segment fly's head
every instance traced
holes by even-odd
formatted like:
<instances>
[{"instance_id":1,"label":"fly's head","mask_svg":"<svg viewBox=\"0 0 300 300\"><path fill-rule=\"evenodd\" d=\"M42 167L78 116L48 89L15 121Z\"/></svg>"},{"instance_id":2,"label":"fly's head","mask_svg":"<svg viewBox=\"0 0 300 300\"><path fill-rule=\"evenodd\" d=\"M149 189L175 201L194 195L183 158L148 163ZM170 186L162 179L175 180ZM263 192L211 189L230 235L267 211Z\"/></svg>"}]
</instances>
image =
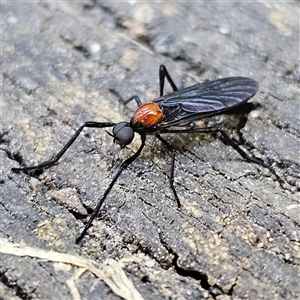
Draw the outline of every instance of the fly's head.
<instances>
[{"instance_id":1,"label":"fly's head","mask_svg":"<svg viewBox=\"0 0 300 300\"><path fill-rule=\"evenodd\" d=\"M128 122L121 122L113 126L112 134L108 133L114 138L114 142L120 145L121 148L123 148L132 142L132 141L134 137L134 131Z\"/></svg>"}]
</instances>

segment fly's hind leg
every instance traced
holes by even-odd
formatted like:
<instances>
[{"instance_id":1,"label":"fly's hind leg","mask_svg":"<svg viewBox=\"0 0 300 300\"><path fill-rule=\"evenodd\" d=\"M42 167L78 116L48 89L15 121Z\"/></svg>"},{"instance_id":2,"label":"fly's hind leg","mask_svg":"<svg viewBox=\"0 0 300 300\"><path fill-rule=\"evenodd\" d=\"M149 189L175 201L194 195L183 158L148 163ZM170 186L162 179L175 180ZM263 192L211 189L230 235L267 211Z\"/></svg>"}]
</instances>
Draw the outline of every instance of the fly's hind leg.
<instances>
[{"instance_id":1,"label":"fly's hind leg","mask_svg":"<svg viewBox=\"0 0 300 300\"><path fill-rule=\"evenodd\" d=\"M178 89L168 72L166 67L164 65L160 65L159 70L159 78L160 92L160 96L163 96L164 87L165 83L165 78L167 79L169 83L173 90L173 91L177 91ZM137 95L135 95L126 100L124 100L122 96L115 90L111 88L110 87L109 91L121 100L125 105L129 103L130 101L135 100L135 101L139 107L140 105L141 107L142 103L140 99Z\"/></svg>"},{"instance_id":2,"label":"fly's hind leg","mask_svg":"<svg viewBox=\"0 0 300 300\"><path fill-rule=\"evenodd\" d=\"M165 78L167 78L167 79L173 90L173 91L177 91L178 89L168 72L165 66L164 65L160 65L159 72L160 90L160 96L163 96L164 85L165 83Z\"/></svg>"},{"instance_id":3,"label":"fly's hind leg","mask_svg":"<svg viewBox=\"0 0 300 300\"><path fill-rule=\"evenodd\" d=\"M165 133L194 133L198 132L203 133L219 133L222 137L234 150L238 152L241 157L247 161L261 166L269 170L276 178L280 184L281 186L284 182L271 166L267 164L262 160L252 155L247 154L240 146L238 143L231 138L229 136L226 132L219 128L215 127L208 127L206 128L199 128L187 129L183 129L165 130Z\"/></svg>"}]
</instances>

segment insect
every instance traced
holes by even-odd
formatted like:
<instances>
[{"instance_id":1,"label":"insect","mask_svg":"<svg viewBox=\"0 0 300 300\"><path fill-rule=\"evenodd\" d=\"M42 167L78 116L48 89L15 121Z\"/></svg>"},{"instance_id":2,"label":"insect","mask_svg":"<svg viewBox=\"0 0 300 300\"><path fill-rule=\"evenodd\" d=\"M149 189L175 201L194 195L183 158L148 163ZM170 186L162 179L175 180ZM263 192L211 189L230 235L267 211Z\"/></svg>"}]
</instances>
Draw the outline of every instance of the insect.
<instances>
[{"instance_id":1,"label":"insect","mask_svg":"<svg viewBox=\"0 0 300 300\"><path fill-rule=\"evenodd\" d=\"M175 148L168 142L162 138L160 134L167 133L220 133L223 138L247 161L261 165L269 169L273 173L272 169L261 160L255 157L249 155L219 127L200 127L196 125L196 121L222 113L232 109L246 102L255 95L258 89L258 83L251 79L244 77L232 77L219 79L198 84L179 90L177 88L164 65L161 65L159 69L160 97L150 102L143 104L138 96L133 96L126 101L126 103L134 99L139 107L134 113L130 121L117 123L107 122L85 122L70 139L63 148L51 159L34 166L15 168L11 169L16 172L38 170L55 164L65 153L77 138L82 130L87 127L92 128L103 128L112 127L112 133L108 133L113 137L115 143L119 144L123 148L131 143L136 133L140 134L141 144L137 152L123 162L116 173L103 195L99 200L80 236L77 238L76 243L80 242L87 232L93 221L98 214L103 203L117 180L121 174L140 154L145 145L146 137L148 134L154 135L164 144L171 153L171 163L169 183L179 208L180 202L174 186L174 178ZM165 80L166 78L173 90L171 94L163 95Z\"/></svg>"}]
</instances>

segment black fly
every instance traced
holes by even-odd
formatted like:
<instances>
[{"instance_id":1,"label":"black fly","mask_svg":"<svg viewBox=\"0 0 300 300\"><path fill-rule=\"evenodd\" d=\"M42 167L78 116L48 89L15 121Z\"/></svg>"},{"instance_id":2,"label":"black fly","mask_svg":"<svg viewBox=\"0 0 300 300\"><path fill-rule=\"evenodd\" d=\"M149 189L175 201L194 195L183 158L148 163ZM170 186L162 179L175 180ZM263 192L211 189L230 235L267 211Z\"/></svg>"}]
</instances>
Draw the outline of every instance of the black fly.
<instances>
[{"instance_id":1,"label":"black fly","mask_svg":"<svg viewBox=\"0 0 300 300\"><path fill-rule=\"evenodd\" d=\"M227 111L246 102L256 94L258 87L258 83L251 79L243 77L233 77L225 78L209 81L179 90L177 88L170 76L165 66L161 65L159 70L160 90L160 97L150 102L143 104L138 96L133 96L125 102L135 100L139 108L137 109L129 122L112 123L110 122L87 122L82 125L71 138L59 153L56 154L53 158L35 166L16 168L11 169L16 172L36 170L51 166L57 162L70 147L85 127L98 128L113 127L112 133L109 133L122 148L131 143L134 137L134 133L138 133L141 138L141 144L137 152L123 162L103 195L100 199L85 227L80 236L77 238L76 243L79 243L98 214L103 203L120 175L140 154L145 144L146 139L146 135L151 134L156 136L168 149L172 153L170 177L170 185L179 208L180 204L179 199L174 186L174 173L175 151L172 145L162 138L159 134L168 133L194 133L198 132L205 133L220 133L225 140L247 161L261 165L267 168L273 173L275 172L261 160L255 157L249 155L240 148L238 144L227 135L221 128L215 127L198 127L195 122ZM163 95L165 77L173 89L173 93L167 95Z\"/></svg>"}]
</instances>

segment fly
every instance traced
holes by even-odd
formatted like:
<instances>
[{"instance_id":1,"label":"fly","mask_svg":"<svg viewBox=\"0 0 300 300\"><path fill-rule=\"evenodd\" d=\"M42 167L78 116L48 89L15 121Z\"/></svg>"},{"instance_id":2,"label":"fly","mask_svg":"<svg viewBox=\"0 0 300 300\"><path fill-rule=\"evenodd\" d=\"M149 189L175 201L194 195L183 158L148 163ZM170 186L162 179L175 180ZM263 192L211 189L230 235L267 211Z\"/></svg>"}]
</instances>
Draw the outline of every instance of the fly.
<instances>
[{"instance_id":1,"label":"fly","mask_svg":"<svg viewBox=\"0 0 300 300\"><path fill-rule=\"evenodd\" d=\"M70 139L62 149L51 159L34 166L15 168L11 169L16 172L36 170L51 166L57 162L69 148L77 138L82 130L87 127L92 128L103 128L112 127L112 133L109 133L113 138L115 142L123 148L131 143L136 133L140 134L141 144L137 152L123 162L107 188L97 204L80 236L76 239L76 243L79 243L85 235L93 221L100 211L101 207L115 183L121 174L140 154L145 145L146 135L155 135L167 148L172 153L170 176L169 180L172 191L177 202L178 207L180 207L180 202L174 186L174 174L175 148L168 142L162 138L160 134L169 133L220 133L225 140L247 161L258 164L267 168L275 174L271 167L267 165L261 160L255 157L249 155L219 127L207 127L201 128L197 127L195 122L225 112L243 104L253 97L256 93L258 89L258 84L255 80L244 77L232 77L219 79L198 84L179 90L177 88L164 65L159 67L160 97L151 102L143 104L138 96L131 97L126 102L135 100L139 107L134 113L130 121L117 123L107 122L85 122ZM165 80L166 78L174 91L167 95L163 95Z\"/></svg>"}]
</instances>

